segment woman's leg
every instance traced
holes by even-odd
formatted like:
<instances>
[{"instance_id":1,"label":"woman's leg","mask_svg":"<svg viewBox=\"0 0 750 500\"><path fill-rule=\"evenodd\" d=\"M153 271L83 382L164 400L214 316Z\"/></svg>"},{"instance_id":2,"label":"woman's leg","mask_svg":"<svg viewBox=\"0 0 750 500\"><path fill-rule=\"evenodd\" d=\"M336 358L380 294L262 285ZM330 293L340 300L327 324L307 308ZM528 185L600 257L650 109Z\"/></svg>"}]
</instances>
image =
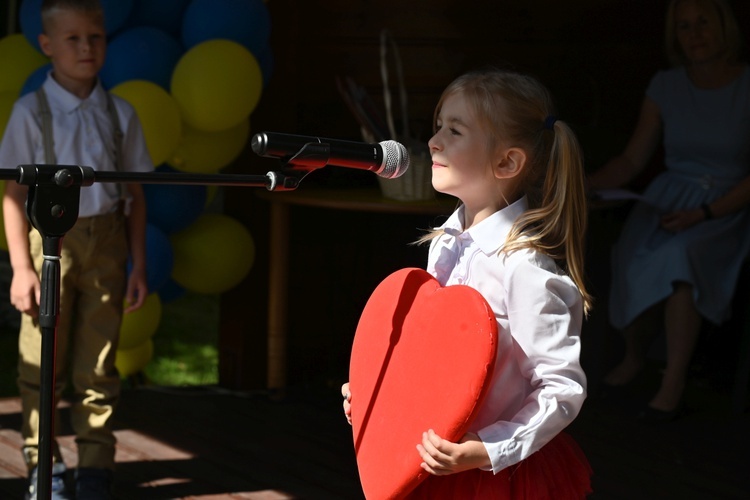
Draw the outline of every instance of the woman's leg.
<instances>
[{"instance_id":1,"label":"woman's leg","mask_svg":"<svg viewBox=\"0 0 750 500\"><path fill-rule=\"evenodd\" d=\"M702 319L695 306L692 285L685 283L676 283L674 294L667 299L665 307L665 326L667 346L667 364L659 390L649 404L653 408L664 411L673 411L679 406L686 383L687 374L701 328Z\"/></svg>"},{"instance_id":2,"label":"woman's leg","mask_svg":"<svg viewBox=\"0 0 750 500\"><path fill-rule=\"evenodd\" d=\"M653 306L640 315L624 329L623 333L625 341L625 355L618 365L605 376L604 381L608 386L622 386L627 384L635 378L644 366L647 351L651 341L658 332L662 323L663 313L663 302Z\"/></svg>"}]
</instances>

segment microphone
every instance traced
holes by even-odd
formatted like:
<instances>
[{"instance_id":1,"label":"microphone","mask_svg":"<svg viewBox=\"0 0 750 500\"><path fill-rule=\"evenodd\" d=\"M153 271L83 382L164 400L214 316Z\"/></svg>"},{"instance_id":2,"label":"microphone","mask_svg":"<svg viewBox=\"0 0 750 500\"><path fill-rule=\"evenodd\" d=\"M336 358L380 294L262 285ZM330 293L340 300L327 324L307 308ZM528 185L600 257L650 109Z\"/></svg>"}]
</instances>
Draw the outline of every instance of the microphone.
<instances>
[{"instance_id":1,"label":"microphone","mask_svg":"<svg viewBox=\"0 0 750 500\"><path fill-rule=\"evenodd\" d=\"M410 157L406 148L401 144L392 140L383 141L378 144L371 144L342 140L269 132L263 132L254 135L251 142L252 150L260 156L281 158L294 164L295 156L304 149L308 153L317 151L319 155L314 160L319 166L332 165L373 171L378 175L387 179L399 177L408 169L410 162Z\"/></svg>"}]
</instances>

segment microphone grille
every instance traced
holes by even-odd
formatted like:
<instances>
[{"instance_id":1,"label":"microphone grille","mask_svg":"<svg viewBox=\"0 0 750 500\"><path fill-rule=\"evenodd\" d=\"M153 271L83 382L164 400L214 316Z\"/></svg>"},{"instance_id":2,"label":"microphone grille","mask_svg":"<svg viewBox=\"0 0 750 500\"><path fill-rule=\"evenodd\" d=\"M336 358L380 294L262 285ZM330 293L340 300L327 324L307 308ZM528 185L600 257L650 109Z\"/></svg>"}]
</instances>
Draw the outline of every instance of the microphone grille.
<instances>
[{"instance_id":1,"label":"microphone grille","mask_svg":"<svg viewBox=\"0 0 750 500\"><path fill-rule=\"evenodd\" d=\"M388 140L380 143L384 153L383 167L376 174L387 179L396 178L404 174L409 167L410 163L410 156L406 147L396 141Z\"/></svg>"}]
</instances>

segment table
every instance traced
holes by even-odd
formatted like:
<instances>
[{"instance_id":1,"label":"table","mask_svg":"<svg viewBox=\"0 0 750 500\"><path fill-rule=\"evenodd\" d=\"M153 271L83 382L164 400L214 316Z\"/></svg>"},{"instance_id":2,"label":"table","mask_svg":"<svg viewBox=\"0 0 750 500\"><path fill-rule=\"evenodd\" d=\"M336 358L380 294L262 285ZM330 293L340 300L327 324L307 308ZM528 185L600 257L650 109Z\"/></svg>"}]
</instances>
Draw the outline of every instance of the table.
<instances>
[{"instance_id":1,"label":"table","mask_svg":"<svg viewBox=\"0 0 750 500\"><path fill-rule=\"evenodd\" d=\"M267 387L271 390L283 390L286 385L287 308L290 206L304 206L347 211L360 211L387 214L438 215L451 213L457 207L457 199L441 195L434 200L416 201L401 201L385 198L378 188L355 188L339 189L305 188L304 186L295 191L281 192L255 191L259 197L270 202L270 231L269 240L270 250L269 265L268 316Z\"/></svg>"}]
</instances>

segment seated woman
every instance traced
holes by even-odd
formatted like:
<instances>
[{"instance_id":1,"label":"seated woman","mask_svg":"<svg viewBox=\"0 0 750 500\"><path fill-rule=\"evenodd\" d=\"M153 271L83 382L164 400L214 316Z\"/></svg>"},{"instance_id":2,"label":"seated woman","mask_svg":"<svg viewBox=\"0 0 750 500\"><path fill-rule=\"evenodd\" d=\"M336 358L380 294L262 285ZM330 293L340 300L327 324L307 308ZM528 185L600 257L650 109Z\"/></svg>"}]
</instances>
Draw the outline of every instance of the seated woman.
<instances>
[{"instance_id":1,"label":"seated woman","mask_svg":"<svg viewBox=\"0 0 750 500\"><path fill-rule=\"evenodd\" d=\"M624 358L604 379L605 385L622 386L633 380L644 365L649 336L664 328L667 344L667 362L660 388L639 415L654 420L671 420L678 415L689 367L703 319L718 324L727 320L740 269L750 249L750 73L748 65L739 61L741 38L737 23L726 0L671 0L666 17L666 50L674 68L656 73L648 87L636 127L624 151L588 178L590 189L623 187L644 169L663 138L666 169L645 188L645 201L635 204L613 253L613 279L610 297L610 323L625 334L626 348Z\"/></svg>"}]
</instances>

